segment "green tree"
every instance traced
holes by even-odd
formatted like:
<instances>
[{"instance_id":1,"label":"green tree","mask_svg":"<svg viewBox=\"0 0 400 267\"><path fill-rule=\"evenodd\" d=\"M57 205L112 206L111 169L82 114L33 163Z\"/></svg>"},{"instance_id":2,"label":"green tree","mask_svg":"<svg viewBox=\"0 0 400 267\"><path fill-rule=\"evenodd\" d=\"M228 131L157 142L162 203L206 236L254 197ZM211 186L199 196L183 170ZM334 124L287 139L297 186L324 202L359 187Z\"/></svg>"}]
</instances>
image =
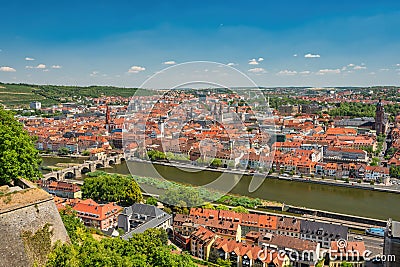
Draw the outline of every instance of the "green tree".
<instances>
[{"instance_id":1,"label":"green tree","mask_svg":"<svg viewBox=\"0 0 400 267\"><path fill-rule=\"evenodd\" d=\"M75 242L78 238L78 229L80 229L80 232L85 232L86 229L84 225L80 220L80 219L76 217L76 213L71 207L67 206L68 207L64 210L60 210L60 215L65 227L70 238L71 242Z\"/></svg>"},{"instance_id":2,"label":"green tree","mask_svg":"<svg viewBox=\"0 0 400 267\"><path fill-rule=\"evenodd\" d=\"M372 154L373 152L373 147L371 146L365 146L361 148L363 149L362 150L366 151L368 154Z\"/></svg>"},{"instance_id":3,"label":"green tree","mask_svg":"<svg viewBox=\"0 0 400 267\"><path fill-rule=\"evenodd\" d=\"M106 238L99 240L94 239L92 235L87 231L82 230L78 227L75 234L79 237L70 243L61 244L56 242L55 248L48 258L47 266L65 267L70 266L76 267L81 266L85 267L94 266L143 266L148 267L153 266L170 267L195 267L193 260L187 253L178 254L172 253L170 248L167 244L167 235L165 230L161 229L151 229L139 234L133 234L132 238L128 240L124 240L117 238Z\"/></svg>"},{"instance_id":4,"label":"green tree","mask_svg":"<svg viewBox=\"0 0 400 267\"><path fill-rule=\"evenodd\" d=\"M147 152L148 157L151 161L164 160L167 158L165 154L165 153L155 150L152 150Z\"/></svg>"},{"instance_id":5,"label":"green tree","mask_svg":"<svg viewBox=\"0 0 400 267\"><path fill-rule=\"evenodd\" d=\"M380 162L380 159L378 157L374 157L374 159L373 157L370 165L373 166L378 166Z\"/></svg>"},{"instance_id":6,"label":"green tree","mask_svg":"<svg viewBox=\"0 0 400 267\"><path fill-rule=\"evenodd\" d=\"M229 208L227 206L220 204L216 207L216 210L229 210Z\"/></svg>"},{"instance_id":7,"label":"green tree","mask_svg":"<svg viewBox=\"0 0 400 267\"><path fill-rule=\"evenodd\" d=\"M82 155L85 156L89 156L90 155L90 151L86 150L82 152Z\"/></svg>"},{"instance_id":8,"label":"green tree","mask_svg":"<svg viewBox=\"0 0 400 267\"><path fill-rule=\"evenodd\" d=\"M163 209L166 213L171 214L172 214L172 212L171 208L167 207L164 207Z\"/></svg>"},{"instance_id":9,"label":"green tree","mask_svg":"<svg viewBox=\"0 0 400 267\"><path fill-rule=\"evenodd\" d=\"M141 191L138 185L134 179L130 177L125 176L116 174L101 174L96 177L90 177L86 178L82 187L81 186L83 197L86 198L90 198L96 201L118 202L124 205L131 205L137 202L141 202L143 198Z\"/></svg>"},{"instance_id":10,"label":"green tree","mask_svg":"<svg viewBox=\"0 0 400 267\"><path fill-rule=\"evenodd\" d=\"M191 207L200 206L204 201L200 195L199 191L195 188L185 187L174 187L172 188L167 190L164 194L160 196L160 201L167 203L173 206L186 207Z\"/></svg>"},{"instance_id":11,"label":"green tree","mask_svg":"<svg viewBox=\"0 0 400 267\"><path fill-rule=\"evenodd\" d=\"M215 208L213 204L209 202L205 203L202 207L204 209L210 209L214 210Z\"/></svg>"},{"instance_id":12,"label":"green tree","mask_svg":"<svg viewBox=\"0 0 400 267\"><path fill-rule=\"evenodd\" d=\"M249 211L245 208L241 206L236 206L238 207L235 207L231 210L238 213L249 213Z\"/></svg>"},{"instance_id":13,"label":"green tree","mask_svg":"<svg viewBox=\"0 0 400 267\"><path fill-rule=\"evenodd\" d=\"M156 198L152 197L148 197L146 200L146 204L151 205L157 206L157 202L158 202Z\"/></svg>"},{"instance_id":14,"label":"green tree","mask_svg":"<svg viewBox=\"0 0 400 267\"><path fill-rule=\"evenodd\" d=\"M222 166L222 160L217 158L214 158L212 162L211 161L211 165L215 167L219 167Z\"/></svg>"},{"instance_id":15,"label":"green tree","mask_svg":"<svg viewBox=\"0 0 400 267\"><path fill-rule=\"evenodd\" d=\"M62 147L58 149L58 155L59 155L63 156L68 155L70 154L70 150L69 149L65 147Z\"/></svg>"},{"instance_id":16,"label":"green tree","mask_svg":"<svg viewBox=\"0 0 400 267\"><path fill-rule=\"evenodd\" d=\"M35 180L42 176L39 167L41 160L38 152L35 148L34 142L34 138L30 137L28 133L24 130L22 125L14 118L12 113L1 108L0 109L0 185L7 184L20 177L30 180Z\"/></svg>"}]
</instances>

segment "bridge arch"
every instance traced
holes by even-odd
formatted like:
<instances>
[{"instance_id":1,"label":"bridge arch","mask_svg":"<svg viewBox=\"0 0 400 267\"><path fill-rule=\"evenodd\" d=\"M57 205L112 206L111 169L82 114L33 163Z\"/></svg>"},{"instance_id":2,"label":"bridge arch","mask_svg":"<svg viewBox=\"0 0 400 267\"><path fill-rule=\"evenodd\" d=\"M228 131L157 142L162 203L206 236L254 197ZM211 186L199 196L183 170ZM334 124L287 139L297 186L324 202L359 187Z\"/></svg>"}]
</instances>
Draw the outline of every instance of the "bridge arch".
<instances>
[{"instance_id":1,"label":"bridge arch","mask_svg":"<svg viewBox=\"0 0 400 267\"><path fill-rule=\"evenodd\" d=\"M96 169L102 168L106 167L102 164L104 163L97 163L96 165Z\"/></svg>"},{"instance_id":2,"label":"bridge arch","mask_svg":"<svg viewBox=\"0 0 400 267\"><path fill-rule=\"evenodd\" d=\"M71 179L76 177L75 173L71 171L67 171L64 175L64 179Z\"/></svg>"},{"instance_id":3,"label":"bridge arch","mask_svg":"<svg viewBox=\"0 0 400 267\"><path fill-rule=\"evenodd\" d=\"M52 177L47 178L47 182L48 181L56 182L57 181L57 177L52 176Z\"/></svg>"},{"instance_id":4,"label":"bridge arch","mask_svg":"<svg viewBox=\"0 0 400 267\"><path fill-rule=\"evenodd\" d=\"M110 159L109 161L109 165L114 165L117 163L113 160L115 159Z\"/></svg>"},{"instance_id":5,"label":"bridge arch","mask_svg":"<svg viewBox=\"0 0 400 267\"><path fill-rule=\"evenodd\" d=\"M90 168L86 166L84 166L81 170L81 174L84 174L90 172Z\"/></svg>"}]
</instances>

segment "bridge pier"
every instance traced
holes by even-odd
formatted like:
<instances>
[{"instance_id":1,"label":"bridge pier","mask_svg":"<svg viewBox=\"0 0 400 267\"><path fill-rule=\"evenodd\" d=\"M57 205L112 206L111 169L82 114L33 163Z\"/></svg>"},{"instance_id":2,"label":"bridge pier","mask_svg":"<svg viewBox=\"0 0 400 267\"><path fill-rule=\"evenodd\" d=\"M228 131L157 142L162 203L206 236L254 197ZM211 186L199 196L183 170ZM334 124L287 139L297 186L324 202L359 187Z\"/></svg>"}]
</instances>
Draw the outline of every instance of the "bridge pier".
<instances>
[{"instance_id":1,"label":"bridge pier","mask_svg":"<svg viewBox=\"0 0 400 267\"><path fill-rule=\"evenodd\" d=\"M90 172L95 172L96 170L96 164L94 163L89 163L89 166Z\"/></svg>"},{"instance_id":2,"label":"bridge pier","mask_svg":"<svg viewBox=\"0 0 400 267\"><path fill-rule=\"evenodd\" d=\"M108 157L107 159L103 160L102 161L103 166L107 168L108 167L110 167L109 161Z\"/></svg>"},{"instance_id":3,"label":"bridge pier","mask_svg":"<svg viewBox=\"0 0 400 267\"><path fill-rule=\"evenodd\" d=\"M75 178L81 178L82 177L81 170L79 167L74 167L74 174Z\"/></svg>"}]
</instances>

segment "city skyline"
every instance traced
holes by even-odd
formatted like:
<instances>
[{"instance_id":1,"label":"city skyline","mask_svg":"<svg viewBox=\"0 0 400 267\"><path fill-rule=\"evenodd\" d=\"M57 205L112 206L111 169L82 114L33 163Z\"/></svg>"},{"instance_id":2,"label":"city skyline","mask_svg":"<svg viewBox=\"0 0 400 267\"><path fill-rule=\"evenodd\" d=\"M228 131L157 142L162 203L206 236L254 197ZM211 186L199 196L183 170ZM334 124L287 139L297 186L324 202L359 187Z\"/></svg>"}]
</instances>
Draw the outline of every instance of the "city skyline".
<instances>
[{"instance_id":1,"label":"city skyline","mask_svg":"<svg viewBox=\"0 0 400 267\"><path fill-rule=\"evenodd\" d=\"M178 1L171 3L158 2L152 6L144 3L122 2L116 5L102 1L56 3L45 1L33 4L28 1L16 1L3 4L3 25L0 40L0 82L78 85L109 85L131 87L140 86L147 78L169 66L190 61L211 61L229 65L248 75L257 85L269 87L278 86L353 86L400 85L400 62L398 49L400 40L396 30L400 25L400 4L395 1L348 3L341 1L333 3L321 3L317 1L281 3L256 1L246 4L238 2L232 5L211 2L189 3ZM174 76L166 79L174 80Z\"/></svg>"}]
</instances>

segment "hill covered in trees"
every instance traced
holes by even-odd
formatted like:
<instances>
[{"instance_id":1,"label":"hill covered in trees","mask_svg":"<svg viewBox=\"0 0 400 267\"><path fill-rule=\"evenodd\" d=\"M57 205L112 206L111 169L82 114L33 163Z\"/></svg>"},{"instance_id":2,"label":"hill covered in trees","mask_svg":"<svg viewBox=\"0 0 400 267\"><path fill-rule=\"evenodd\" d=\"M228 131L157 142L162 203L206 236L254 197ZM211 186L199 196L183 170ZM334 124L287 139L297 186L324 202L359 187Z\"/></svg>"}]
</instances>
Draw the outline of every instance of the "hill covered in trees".
<instances>
[{"instance_id":1,"label":"hill covered in trees","mask_svg":"<svg viewBox=\"0 0 400 267\"><path fill-rule=\"evenodd\" d=\"M8 107L20 107L25 108L29 107L29 103L33 101L40 101L43 106L47 106L58 103L63 102L81 100L86 97L114 96L129 97L135 94L137 88L127 88L108 86L70 86L48 85L13 84L0 83L0 103Z\"/></svg>"}]
</instances>

